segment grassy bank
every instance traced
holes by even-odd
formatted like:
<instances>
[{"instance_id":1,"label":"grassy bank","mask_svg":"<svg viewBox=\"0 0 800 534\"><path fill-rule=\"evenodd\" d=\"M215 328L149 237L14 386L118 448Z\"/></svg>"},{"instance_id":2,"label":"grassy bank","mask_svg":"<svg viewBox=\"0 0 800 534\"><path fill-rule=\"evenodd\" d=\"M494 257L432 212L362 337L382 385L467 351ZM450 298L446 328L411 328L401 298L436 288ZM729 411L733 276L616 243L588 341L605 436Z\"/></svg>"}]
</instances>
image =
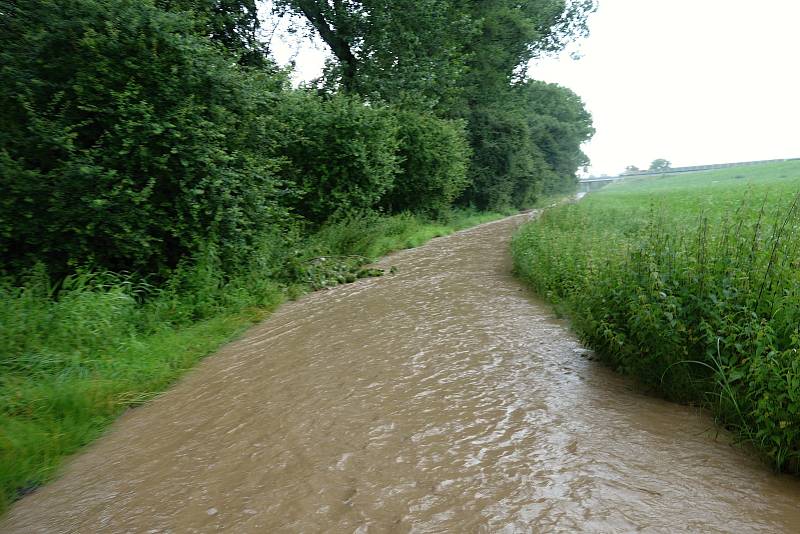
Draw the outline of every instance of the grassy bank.
<instances>
[{"instance_id":1,"label":"grassy bank","mask_svg":"<svg viewBox=\"0 0 800 534\"><path fill-rule=\"evenodd\" d=\"M582 202L555 208L521 229L511 245L518 274L569 318L582 339L611 366L638 379L646 388L678 401L702 404L712 409L719 422L735 431L741 440L752 445L777 469L800 471L800 226L800 161L681 175L630 179L587 196Z\"/></svg>"},{"instance_id":2,"label":"grassy bank","mask_svg":"<svg viewBox=\"0 0 800 534\"><path fill-rule=\"evenodd\" d=\"M395 250L417 246L435 237L502 217L502 214L456 211L434 222L410 215L357 217L324 227L310 237L267 236L249 266L236 276L223 276L222 258L212 249L178 269L169 279L155 286L134 276L109 273L80 272L54 287L44 272L32 272L23 284L0 283L0 491L0 511L53 476L64 458L94 439L125 409L143 403L163 390L204 357L276 308L283 301L311 290L379 274L362 268L371 260Z\"/></svg>"}]
</instances>

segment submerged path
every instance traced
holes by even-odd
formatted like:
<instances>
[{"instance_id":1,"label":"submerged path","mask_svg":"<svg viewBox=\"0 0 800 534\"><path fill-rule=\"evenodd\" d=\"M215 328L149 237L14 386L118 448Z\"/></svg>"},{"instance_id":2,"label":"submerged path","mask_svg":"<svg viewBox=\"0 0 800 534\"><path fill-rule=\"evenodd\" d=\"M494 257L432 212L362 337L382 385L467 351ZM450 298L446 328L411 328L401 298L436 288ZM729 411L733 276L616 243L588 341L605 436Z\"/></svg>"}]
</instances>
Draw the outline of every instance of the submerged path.
<instances>
[{"instance_id":1,"label":"submerged path","mask_svg":"<svg viewBox=\"0 0 800 534\"><path fill-rule=\"evenodd\" d=\"M574 337L511 276L507 247L511 232L525 217L515 217L462 232L392 256L384 263L399 267L399 273L315 293L282 307L275 315L208 359L169 392L122 417L109 433L71 463L61 478L19 502L0 525L1 532L284 532L667 531L788 532L800 529L800 481L775 474L716 435L706 414L638 394L630 384L589 359Z\"/></svg>"}]
</instances>

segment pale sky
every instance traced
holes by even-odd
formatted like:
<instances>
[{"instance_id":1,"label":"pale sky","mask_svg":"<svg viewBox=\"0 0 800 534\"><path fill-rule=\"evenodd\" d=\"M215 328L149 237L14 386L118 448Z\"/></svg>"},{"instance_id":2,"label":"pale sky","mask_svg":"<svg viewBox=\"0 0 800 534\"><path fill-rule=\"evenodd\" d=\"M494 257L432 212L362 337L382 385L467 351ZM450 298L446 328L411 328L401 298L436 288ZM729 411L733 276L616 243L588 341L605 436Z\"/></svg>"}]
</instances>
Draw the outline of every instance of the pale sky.
<instances>
[{"instance_id":1,"label":"pale sky","mask_svg":"<svg viewBox=\"0 0 800 534\"><path fill-rule=\"evenodd\" d=\"M574 46L557 58L549 58L532 63L530 77L567 86L582 97L593 117L597 134L584 148L592 161L591 174L617 174L630 164L646 168L654 158L667 158L675 166L796 157L800 157L800 0L600 0L600 8L589 20L591 35L578 45L582 58L576 61L568 57ZM302 47L297 54L297 81L319 76L324 59L324 46ZM298 47L272 42L278 60L285 63Z\"/></svg>"}]
</instances>

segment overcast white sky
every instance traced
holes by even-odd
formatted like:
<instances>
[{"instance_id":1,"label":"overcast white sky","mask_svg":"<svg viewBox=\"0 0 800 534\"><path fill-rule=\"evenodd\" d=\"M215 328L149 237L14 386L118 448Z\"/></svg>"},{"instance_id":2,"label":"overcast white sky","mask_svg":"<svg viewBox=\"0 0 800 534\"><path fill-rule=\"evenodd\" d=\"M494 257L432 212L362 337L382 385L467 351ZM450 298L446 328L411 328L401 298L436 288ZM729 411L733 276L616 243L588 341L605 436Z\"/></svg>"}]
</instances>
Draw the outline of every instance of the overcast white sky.
<instances>
[{"instance_id":1,"label":"overcast white sky","mask_svg":"<svg viewBox=\"0 0 800 534\"><path fill-rule=\"evenodd\" d=\"M800 156L800 0L602 0L598 11L590 19L591 36L580 43L581 60L576 61L569 58L569 50L559 57L536 61L530 69L531 77L568 86L582 97L594 118L597 135L583 148L592 160L591 174L617 174L630 164L646 168L654 158L667 158L674 166L795 157ZM321 45L316 49L306 47L296 56L299 80L318 76L324 60ZM288 61L292 47L274 46L279 61Z\"/></svg>"}]
</instances>

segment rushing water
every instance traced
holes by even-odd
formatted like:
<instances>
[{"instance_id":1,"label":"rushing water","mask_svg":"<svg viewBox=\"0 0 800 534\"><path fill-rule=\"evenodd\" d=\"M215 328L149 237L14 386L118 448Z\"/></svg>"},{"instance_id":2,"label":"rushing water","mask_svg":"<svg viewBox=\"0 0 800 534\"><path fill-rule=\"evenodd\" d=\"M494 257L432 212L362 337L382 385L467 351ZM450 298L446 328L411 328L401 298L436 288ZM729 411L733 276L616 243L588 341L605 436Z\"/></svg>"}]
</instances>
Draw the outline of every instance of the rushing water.
<instances>
[{"instance_id":1,"label":"rushing water","mask_svg":"<svg viewBox=\"0 0 800 534\"><path fill-rule=\"evenodd\" d=\"M800 480L778 476L715 433L707 414L638 394L630 384L592 361L574 337L511 276L507 240L522 216L469 230L390 257L385 264L399 267L399 273L313 294L290 304L209 359L165 395L125 415L106 436L68 465L63 477L19 502L0 525L3 532L311 532L681 531L774 532L800 530Z\"/></svg>"}]
</instances>

